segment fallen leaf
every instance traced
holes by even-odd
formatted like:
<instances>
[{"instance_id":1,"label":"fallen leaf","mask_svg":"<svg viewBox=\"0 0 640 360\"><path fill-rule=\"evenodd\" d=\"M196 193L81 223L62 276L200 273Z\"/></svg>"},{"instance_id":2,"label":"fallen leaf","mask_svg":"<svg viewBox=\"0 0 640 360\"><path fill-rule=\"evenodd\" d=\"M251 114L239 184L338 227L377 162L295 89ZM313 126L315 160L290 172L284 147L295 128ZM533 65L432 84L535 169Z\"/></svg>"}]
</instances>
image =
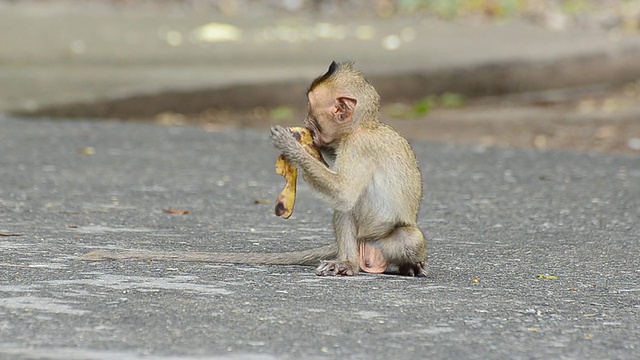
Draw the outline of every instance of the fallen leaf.
<instances>
[{"instance_id":1,"label":"fallen leaf","mask_svg":"<svg viewBox=\"0 0 640 360\"><path fill-rule=\"evenodd\" d=\"M558 279L558 276L553 275L539 274L538 273L537 278L550 280L554 280Z\"/></svg>"},{"instance_id":2,"label":"fallen leaf","mask_svg":"<svg viewBox=\"0 0 640 360\"><path fill-rule=\"evenodd\" d=\"M24 234L10 233L4 233L0 232L0 236L6 237L21 236Z\"/></svg>"},{"instance_id":3,"label":"fallen leaf","mask_svg":"<svg viewBox=\"0 0 640 360\"><path fill-rule=\"evenodd\" d=\"M163 212L166 213L177 215L185 215L190 213L190 211L185 209L174 209L168 208L170 209L162 209Z\"/></svg>"},{"instance_id":4,"label":"fallen leaf","mask_svg":"<svg viewBox=\"0 0 640 360\"><path fill-rule=\"evenodd\" d=\"M95 148L94 148L90 146L87 147L82 147L77 149L77 153L80 155L87 155L89 156L97 154Z\"/></svg>"},{"instance_id":5,"label":"fallen leaf","mask_svg":"<svg viewBox=\"0 0 640 360\"><path fill-rule=\"evenodd\" d=\"M478 283L479 281L479 276L474 276L472 280L472 283Z\"/></svg>"}]
</instances>

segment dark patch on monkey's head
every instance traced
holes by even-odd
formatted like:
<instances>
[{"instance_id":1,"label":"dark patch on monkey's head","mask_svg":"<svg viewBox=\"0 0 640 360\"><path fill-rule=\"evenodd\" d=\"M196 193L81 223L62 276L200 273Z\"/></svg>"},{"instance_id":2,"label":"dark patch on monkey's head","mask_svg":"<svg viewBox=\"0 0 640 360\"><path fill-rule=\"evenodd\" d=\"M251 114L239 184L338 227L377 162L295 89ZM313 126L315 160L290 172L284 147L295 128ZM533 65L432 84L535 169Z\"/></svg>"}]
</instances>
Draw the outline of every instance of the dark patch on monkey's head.
<instances>
[{"instance_id":1,"label":"dark patch on monkey's head","mask_svg":"<svg viewBox=\"0 0 640 360\"><path fill-rule=\"evenodd\" d=\"M329 78L336 73L339 68L340 65L334 61L333 60L329 67L327 72L321 76L315 79L311 84L309 88L308 93L314 90L315 87L324 82Z\"/></svg>"}]
</instances>

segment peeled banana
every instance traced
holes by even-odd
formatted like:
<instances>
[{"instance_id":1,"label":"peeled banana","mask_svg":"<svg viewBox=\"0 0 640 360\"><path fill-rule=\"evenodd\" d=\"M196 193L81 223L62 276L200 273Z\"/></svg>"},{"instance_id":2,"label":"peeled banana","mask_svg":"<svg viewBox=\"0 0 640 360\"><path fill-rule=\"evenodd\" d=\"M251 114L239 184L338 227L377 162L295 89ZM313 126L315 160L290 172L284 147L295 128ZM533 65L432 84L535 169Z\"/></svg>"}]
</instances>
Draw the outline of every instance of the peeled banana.
<instances>
[{"instance_id":1,"label":"peeled banana","mask_svg":"<svg viewBox=\"0 0 640 360\"><path fill-rule=\"evenodd\" d=\"M275 208L275 214L287 219L291 216L295 202L297 183L297 168L292 164L281 154L275 164L275 171L284 177L286 182L285 186L277 198ZM298 142L303 145L306 151L326 165L326 164L319 150L313 144L313 139L309 130L302 127L289 127L290 130Z\"/></svg>"}]
</instances>

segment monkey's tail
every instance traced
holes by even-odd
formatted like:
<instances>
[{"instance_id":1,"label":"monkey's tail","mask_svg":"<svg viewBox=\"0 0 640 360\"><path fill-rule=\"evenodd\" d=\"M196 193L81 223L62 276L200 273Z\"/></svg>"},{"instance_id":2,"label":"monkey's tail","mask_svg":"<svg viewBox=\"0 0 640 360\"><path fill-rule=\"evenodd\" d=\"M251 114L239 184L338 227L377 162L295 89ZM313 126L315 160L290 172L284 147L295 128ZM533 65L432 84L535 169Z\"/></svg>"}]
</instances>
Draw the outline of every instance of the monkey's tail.
<instances>
[{"instance_id":1,"label":"monkey's tail","mask_svg":"<svg viewBox=\"0 0 640 360\"><path fill-rule=\"evenodd\" d=\"M122 261L126 260L151 261L170 261L193 262L225 263L242 264L271 265L318 265L320 261L335 259L337 256L337 248L336 244L332 244L313 249L298 251L275 253L224 253L202 252L177 252L155 251L139 251L135 250L127 251L118 251L96 250L83 255L78 259L82 261Z\"/></svg>"}]
</instances>

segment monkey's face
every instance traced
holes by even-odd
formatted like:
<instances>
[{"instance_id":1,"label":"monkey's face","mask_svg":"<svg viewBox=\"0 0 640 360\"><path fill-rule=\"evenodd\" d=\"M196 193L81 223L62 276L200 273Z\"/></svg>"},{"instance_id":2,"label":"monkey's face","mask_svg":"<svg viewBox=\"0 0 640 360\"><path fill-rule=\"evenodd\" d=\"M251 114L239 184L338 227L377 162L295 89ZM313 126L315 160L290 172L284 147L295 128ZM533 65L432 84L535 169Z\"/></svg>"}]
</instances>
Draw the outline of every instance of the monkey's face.
<instances>
[{"instance_id":1,"label":"monkey's face","mask_svg":"<svg viewBox=\"0 0 640 360\"><path fill-rule=\"evenodd\" d=\"M347 131L352 121L353 110L356 102L355 99L344 97L335 97L326 87L319 87L308 93L308 114L304 122L304 126L311 131L313 139L314 146L321 148L329 147L336 148L342 137Z\"/></svg>"},{"instance_id":2,"label":"monkey's face","mask_svg":"<svg viewBox=\"0 0 640 360\"><path fill-rule=\"evenodd\" d=\"M313 145L317 148L322 148L329 147L333 144L336 139L335 129L331 125L330 123L323 119L317 114L315 114L310 111L306 118L304 122L304 127L310 131L313 141Z\"/></svg>"}]
</instances>

